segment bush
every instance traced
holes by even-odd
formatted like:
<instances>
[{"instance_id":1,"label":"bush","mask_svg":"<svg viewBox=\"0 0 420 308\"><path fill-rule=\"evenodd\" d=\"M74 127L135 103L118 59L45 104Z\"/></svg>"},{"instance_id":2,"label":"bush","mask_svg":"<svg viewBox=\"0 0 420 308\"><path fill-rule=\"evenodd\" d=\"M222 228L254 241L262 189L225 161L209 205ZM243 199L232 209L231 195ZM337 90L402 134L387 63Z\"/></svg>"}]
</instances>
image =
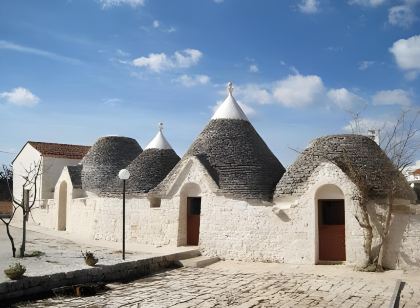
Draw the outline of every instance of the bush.
<instances>
[{"instance_id":1,"label":"bush","mask_svg":"<svg viewBox=\"0 0 420 308\"><path fill-rule=\"evenodd\" d=\"M21 278L26 271L26 268L18 262L13 265L9 265L9 268L4 270L4 272L6 275L8 277L13 280L17 280Z\"/></svg>"},{"instance_id":2,"label":"bush","mask_svg":"<svg viewBox=\"0 0 420 308\"><path fill-rule=\"evenodd\" d=\"M82 250L82 256L84 257L85 261L86 264L90 266L95 266L98 261L98 258L95 257L93 253L94 252L86 251L84 254Z\"/></svg>"}]
</instances>

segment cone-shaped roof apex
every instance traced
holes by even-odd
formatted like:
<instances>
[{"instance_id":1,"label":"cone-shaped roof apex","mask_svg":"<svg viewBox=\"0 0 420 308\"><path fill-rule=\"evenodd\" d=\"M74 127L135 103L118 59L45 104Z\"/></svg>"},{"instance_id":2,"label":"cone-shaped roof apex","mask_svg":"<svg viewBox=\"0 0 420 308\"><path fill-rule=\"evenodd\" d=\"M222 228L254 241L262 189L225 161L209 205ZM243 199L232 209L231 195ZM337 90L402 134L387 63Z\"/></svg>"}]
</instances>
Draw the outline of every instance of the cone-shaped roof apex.
<instances>
[{"instance_id":1,"label":"cone-shaped roof apex","mask_svg":"<svg viewBox=\"0 0 420 308\"><path fill-rule=\"evenodd\" d=\"M163 134L163 123L159 123L159 131L146 147L145 150L148 149L159 149L163 150L168 149L172 149L171 145L169 143Z\"/></svg>"},{"instance_id":2,"label":"cone-shaped roof apex","mask_svg":"<svg viewBox=\"0 0 420 308\"><path fill-rule=\"evenodd\" d=\"M227 87L228 95L226 99L224 101L218 108L214 114L212 118L212 120L217 119L236 119L240 120L249 121L247 117L233 96L233 87L232 82L229 82Z\"/></svg>"}]
</instances>

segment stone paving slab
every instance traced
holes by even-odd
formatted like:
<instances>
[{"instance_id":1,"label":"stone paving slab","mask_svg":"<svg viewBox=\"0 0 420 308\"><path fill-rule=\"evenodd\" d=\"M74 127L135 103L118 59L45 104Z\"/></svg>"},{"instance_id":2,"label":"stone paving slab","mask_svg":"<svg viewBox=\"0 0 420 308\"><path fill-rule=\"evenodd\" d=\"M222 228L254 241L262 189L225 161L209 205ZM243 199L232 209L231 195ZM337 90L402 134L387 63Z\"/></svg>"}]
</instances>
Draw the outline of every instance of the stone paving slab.
<instances>
[{"instance_id":1,"label":"stone paving slab","mask_svg":"<svg viewBox=\"0 0 420 308\"><path fill-rule=\"evenodd\" d=\"M395 279L376 280L352 277L329 276L299 273L247 273L208 268L183 268L159 273L149 277L124 284L110 284L110 291L92 297L78 298L52 298L29 303L21 303L16 307L137 307L141 308L184 307L240 307L244 308L259 307L388 307L395 283ZM419 291L413 285L406 283L401 295L401 307L418 307L420 303Z\"/></svg>"},{"instance_id":2,"label":"stone paving slab","mask_svg":"<svg viewBox=\"0 0 420 308\"><path fill-rule=\"evenodd\" d=\"M65 273L78 270L89 269L90 267L85 264L81 251L92 251L99 260L98 265L114 265L122 262L121 243L106 243L98 241L81 241L63 232L59 233L63 236L52 236L58 231L50 231L39 228L37 229L46 233L39 232L28 229L26 248L27 253L36 251L40 251L44 254L38 257L13 258L9 242L4 225L0 223L0 284L9 280L4 273L3 270L13 263L18 262L25 266L27 270L24 276L31 277L49 275L61 273ZM195 247L185 247L168 249L164 247L160 248L148 247L144 246L138 247L131 242L127 242L126 261L133 261L188 251L193 251ZM14 227L10 227L16 242L17 250L20 245L21 229ZM108 246L101 246L104 244Z\"/></svg>"}]
</instances>

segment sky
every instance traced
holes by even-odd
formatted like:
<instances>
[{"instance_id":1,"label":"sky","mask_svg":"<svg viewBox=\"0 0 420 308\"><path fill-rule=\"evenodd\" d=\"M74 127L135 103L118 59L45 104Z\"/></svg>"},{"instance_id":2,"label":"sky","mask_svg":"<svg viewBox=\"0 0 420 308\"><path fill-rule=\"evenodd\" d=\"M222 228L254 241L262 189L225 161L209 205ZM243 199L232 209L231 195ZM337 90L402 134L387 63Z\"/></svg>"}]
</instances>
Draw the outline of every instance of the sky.
<instances>
[{"instance_id":1,"label":"sky","mask_svg":"<svg viewBox=\"0 0 420 308\"><path fill-rule=\"evenodd\" d=\"M234 95L256 129L280 161L287 167L295 160L298 151L304 149L312 139L325 135L351 132L353 115L358 114L363 131L382 128L395 122L402 110L418 110L420 106L420 0L258 0L40 0L36 1L2 0L0 7L0 163L8 165L27 140L90 145L103 135L120 135L135 138L144 148L157 132L159 122L164 122L165 135L179 155L183 154L209 121L216 106L226 97L226 85L230 80L234 85Z\"/></svg>"}]
</instances>

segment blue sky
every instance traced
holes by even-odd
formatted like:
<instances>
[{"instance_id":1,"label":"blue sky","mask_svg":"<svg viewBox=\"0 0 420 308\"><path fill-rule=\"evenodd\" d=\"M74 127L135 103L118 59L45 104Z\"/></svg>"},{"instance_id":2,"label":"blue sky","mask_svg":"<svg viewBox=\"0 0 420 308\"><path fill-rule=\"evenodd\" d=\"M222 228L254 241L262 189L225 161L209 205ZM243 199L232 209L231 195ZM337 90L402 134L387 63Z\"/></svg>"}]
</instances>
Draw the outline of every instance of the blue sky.
<instances>
[{"instance_id":1,"label":"blue sky","mask_svg":"<svg viewBox=\"0 0 420 308\"><path fill-rule=\"evenodd\" d=\"M5 0L0 3L0 120L2 124L0 139L0 162L8 163L27 140L82 144L90 145L100 136L114 134L134 137L144 148L156 133L158 122L164 122L166 137L181 156L209 120L217 103L224 99L226 82L233 81L235 89L234 93L257 130L283 164L288 165L296 159L296 153L289 148L303 149L311 139L324 135L349 132L350 113L360 112L363 129L380 128L387 123L393 123L401 109L419 109L420 87L420 0L352 0L346 1L314 0L266 1L236 0L42 0L37 1Z\"/></svg>"}]
</instances>

